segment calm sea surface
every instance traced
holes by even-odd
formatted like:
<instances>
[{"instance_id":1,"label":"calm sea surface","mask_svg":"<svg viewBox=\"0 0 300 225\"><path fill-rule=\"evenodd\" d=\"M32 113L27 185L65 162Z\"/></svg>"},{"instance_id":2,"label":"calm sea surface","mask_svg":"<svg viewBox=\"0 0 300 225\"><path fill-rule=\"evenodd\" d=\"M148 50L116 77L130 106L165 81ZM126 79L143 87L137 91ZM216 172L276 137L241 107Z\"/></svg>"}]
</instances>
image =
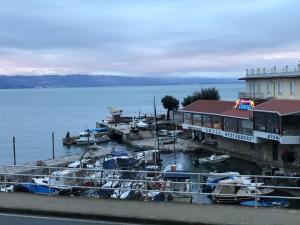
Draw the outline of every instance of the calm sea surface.
<instances>
[{"instance_id":1,"label":"calm sea surface","mask_svg":"<svg viewBox=\"0 0 300 225\"><path fill-rule=\"evenodd\" d=\"M166 95L171 95L177 98L181 101L186 96L196 90L199 90L204 87L217 87L223 100L235 100L238 92L244 90L244 83L227 83L225 84L185 85L155 86L117 87L77 88L41 89L18 89L0 90L0 164L13 164L12 137L16 137L17 164L42 159L47 159L51 157L51 132L55 131L55 146L56 156L80 152L81 148L64 148L62 144L62 139L68 130L73 135L77 134L87 128L94 128L96 122L106 118L109 114L107 107L112 106L120 107L125 110L124 115L137 116L140 109L141 114L153 114L153 95L157 100L157 108L159 113L163 113L164 110L160 102L161 98Z\"/></svg>"}]
</instances>

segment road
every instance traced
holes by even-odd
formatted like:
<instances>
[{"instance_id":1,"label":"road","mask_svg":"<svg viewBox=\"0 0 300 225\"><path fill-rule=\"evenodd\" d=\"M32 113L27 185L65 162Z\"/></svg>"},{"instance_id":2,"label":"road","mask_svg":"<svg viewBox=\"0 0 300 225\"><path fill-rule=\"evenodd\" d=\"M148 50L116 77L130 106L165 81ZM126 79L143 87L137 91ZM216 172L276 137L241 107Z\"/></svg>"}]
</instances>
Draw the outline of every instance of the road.
<instances>
[{"instance_id":1,"label":"road","mask_svg":"<svg viewBox=\"0 0 300 225\"><path fill-rule=\"evenodd\" d=\"M24 215L16 214L12 214L0 213L0 225L21 225L19 224L26 225L54 225L52 224L59 225L140 225L142 224L125 223L115 222L105 221L91 220L71 218L50 217L44 216Z\"/></svg>"}]
</instances>

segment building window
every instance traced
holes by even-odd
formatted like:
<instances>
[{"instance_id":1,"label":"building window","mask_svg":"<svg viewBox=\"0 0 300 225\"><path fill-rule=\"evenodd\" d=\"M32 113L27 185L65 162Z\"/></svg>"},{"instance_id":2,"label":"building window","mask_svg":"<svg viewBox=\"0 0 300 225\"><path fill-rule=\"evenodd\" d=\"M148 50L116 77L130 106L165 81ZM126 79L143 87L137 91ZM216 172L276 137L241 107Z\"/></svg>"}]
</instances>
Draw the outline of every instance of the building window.
<instances>
[{"instance_id":1,"label":"building window","mask_svg":"<svg viewBox=\"0 0 300 225\"><path fill-rule=\"evenodd\" d=\"M290 81L290 95L295 95L296 87L296 81L294 80L292 81Z\"/></svg>"},{"instance_id":2,"label":"building window","mask_svg":"<svg viewBox=\"0 0 300 225\"><path fill-rule=\"evenodd\" d=\"M203 126L206 127L211 128L211 115L203 115Z\"/></svg>"},{"instance_id":3,"label":"building window","mask_svg":"<svg viewBox=\"0 0 300 225\"><path fill-rule=\"evenodd\" d=\"M253 113L254 119L254 129L257 131L265 132L269 133L273 133L278 134L279 132L279 117L277 114L273 113L255 112Z\"/></svg>"},{"instance_id":4,"label":"building window","mask_svg":"<svg viewBox=\"0 0 300 225\"><path fill-rule=\"evenodd\" d=\"M277 86L278 91L278 95L282 95L283 81L278 81Z\"/></svg>"},{"instance_id":5,"label":"building window","mask_svg":"<svg viewBox=\"0 0 300 225\"><path fill-rule=\"evenodd\" d=\"M237 119L235 118L225 117L224 122L224 129L225 131L237 133Z\"/></svg>"},{"instance_id":6,"label":"building window","mask_svg":"<svg viewBox=\"0 0 300 225\"><path fill-rule=\"evenodd\" d=\"M183 119L185 124L192 124L191 114L189 113L184 113L184 118Z\"/></svg>"},{"instance_id":7,"label":"building window","mask_svg":"<svg viewBox=\"0 0 300 225\"><path fill-rule=\"evenodd\" d=\"M300 134L300 115L287 115L289 116L284 116L282 117L283 135L299 136Z\"/></svg>"},{"instance_id":8,"label":"building window","mask_svg":"<svg viewBox=\"0 0 300 225\"><path fill-rule=\"evenodd\" d=\"M200 114L193 114L193 125L200 126L202 126L202 115Z\"/></svg>"},{"instance_id":9,"label":"building window","mask_svg":"<svg viewBox=\"0 0 300 225\"><path fill-rule=\"evenodd\" d=\"M254 130L259 131L265 132L266 131L265 118L265 113L259 112L255 112L253 113L254 121Z\"/></svg>"},{"instance_id":10,"label":"building window","mask_svg":"<svg viewBox=\"0 0 300 225\"><path fill-rule=\"evenodd\" d=\"M267 82L267 93L269 96L270 92L270 82Z\"/></svg>"},{"instance_id":11,"label":"building window","mask_svg":"<svg viewBox=\"0 0 300 225\"><path fill-rule=\"evenodd\" d=\"M277 114L273 113L267 113L266 116L266 132L271 133L273 133L278 134L279 132L279 116Z\"/></svg>"},{"instance_id":12,"label":"building window","mask_svg":"<svg viewBox=\"0 0 300 225\"><path fill-rule=\"evenodd\" d=\"M221 116L212 116L212 128L218 129L222 129L222 120Z\"/></svg>"},{"instance_id":13,"label":"building window","mask_svg":"<svg viewBox=\"0 0 300 225\"><path fill-rule=\"evenodd\" d=\"M238 122L238 133L244 134L247 135L252 135L253 129L253 122L249 120L243 119L239 119Z\"/></svg>"}]
</instances>

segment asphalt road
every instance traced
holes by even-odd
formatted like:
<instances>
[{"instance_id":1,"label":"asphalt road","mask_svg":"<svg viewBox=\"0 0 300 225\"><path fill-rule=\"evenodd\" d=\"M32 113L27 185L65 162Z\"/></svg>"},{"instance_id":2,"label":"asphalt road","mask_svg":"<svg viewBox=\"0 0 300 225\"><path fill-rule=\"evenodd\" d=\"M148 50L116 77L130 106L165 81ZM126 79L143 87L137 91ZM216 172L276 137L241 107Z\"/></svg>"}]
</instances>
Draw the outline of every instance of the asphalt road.
<instances>
[{"instance_id":1,"label":"asphalt road","mask_svg":"<svg viewBox=\"0 0 300 225\"><path fill-rule=\"evenodd\" d=\"M53 225L137 225L139 224L127 223L114 222L106 221L102 221L92 220L65 218L54 217L40 216L28 215L12 214L0 213L0 225Z\"/></svg>"}]
</instances>

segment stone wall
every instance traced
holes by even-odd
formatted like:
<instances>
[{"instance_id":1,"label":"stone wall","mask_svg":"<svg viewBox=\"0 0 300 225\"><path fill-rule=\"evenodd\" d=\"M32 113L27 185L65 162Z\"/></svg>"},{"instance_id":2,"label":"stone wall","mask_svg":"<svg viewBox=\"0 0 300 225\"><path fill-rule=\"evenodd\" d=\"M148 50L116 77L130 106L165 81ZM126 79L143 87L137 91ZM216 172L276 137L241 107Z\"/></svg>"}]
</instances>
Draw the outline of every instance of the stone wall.
<instances>
[{"instance_id":1,"label":"stone wall","mask_svg":"<svg viewBox=\"0 0 300 225\"><path fill-rule=\"evenodd\" d=\"M300 159L300 145L283 145L278 142L278 159L273 161L273 145L274 141L268 141L261 143L257 143L257 144L230 139L218 136L212 136L213 140L217 141L217 145L215 147L216 152L228 154L234 157L253 162L260 166L264 167L269 166L281 167L285 167L284 163L281 158L282 151L290 151L295 152L296 160L292 163L288 164L294 166L299 167ZM211 135L206 135L206 137L211 139Z\"/></svg>"}]
</instances>

